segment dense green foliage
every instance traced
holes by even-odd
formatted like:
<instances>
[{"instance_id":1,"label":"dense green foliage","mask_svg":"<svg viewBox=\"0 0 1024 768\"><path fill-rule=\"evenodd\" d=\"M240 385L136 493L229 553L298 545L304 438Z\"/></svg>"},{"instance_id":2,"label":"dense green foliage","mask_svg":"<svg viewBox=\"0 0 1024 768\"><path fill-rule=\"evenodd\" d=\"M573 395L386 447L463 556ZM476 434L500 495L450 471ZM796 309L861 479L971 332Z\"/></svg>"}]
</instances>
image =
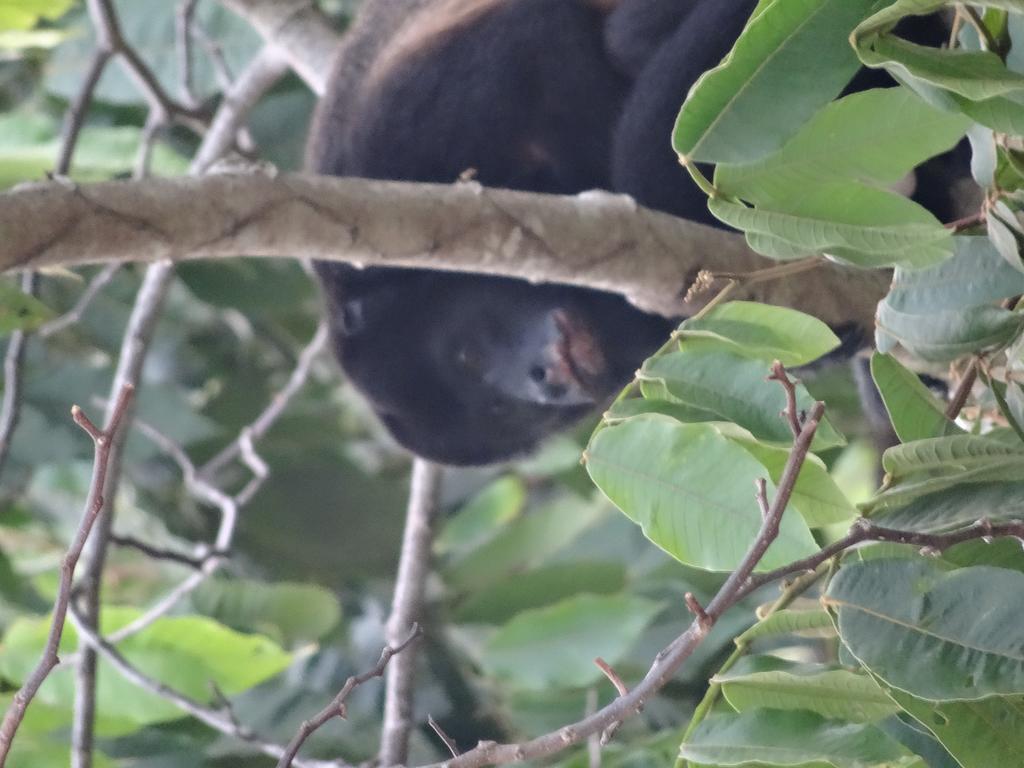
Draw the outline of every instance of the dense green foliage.
<instances>
[{"instance_id":1,"label":"dense green foliage","mask_svg":"<svg viewBox=\"0 0 1024 768\"><path fill-rule=\"evenodd\" d=\"M781 261L823 254L861 268L895 268L891 290L880 304L872 373L901 444L875 455L845 367L799 369L798 407L823 399L829 407L761 573L814 554L865 515L875 524L922 534L955 534L983 520L995 524L1024 520L1024 316L1011 301L1023 294L1024 118L1024 1L992 0L958 11L956 49L921 49L892 34L900 17L956 6L939 0L762 0L730 57L697 84L683 107L671 140L720 220L744 232L752 249ZM500 469L449 474L430 585L417 714L421 726L429 713L464 747L479 739L516 740L556 729L617 696L593 658L602 657L629 686L644 676L656 653L691 622L684 594L706 603L747 551L763 520L753 490L761 477L773 499L792 445L782 387L766 378L773 360L798 368L828 355L840 341L822 322L792 310L726 301L687 321L594 427L550 441L538 456ZM688 766L804 766L808 768L985 768L1019 765L1024 749L1024 557L1019 540L978 537L945 549L871 542L831 560L803 595L757 590L726 614L671 683L603 749L603 766L667 765L680 756ZM309 382L257 448L272 471L262 490L244 508L228 566L165 615L117 645L130 663L193 698L210 704L228 696L235 716L270 742L287 743L302 720L326 704L349 675L371 667L380 649L401 528L407 461L342 384L326 354L315 362ZM91 412L107 391L141 270L120 270L74 326L29 344L21 419L0 489L0 673L7 703L42 651L60 555L76 525L88 484L93 446L66 415L72 402ZM180 445L199 466L248 425L283 384L316 324L320 303L299 264L240 259L180 267L143 376L138 418ZM85 13L71 2L7 1L0 18L0 187L38 178L54 164L61 116L93 47ZM134 686L104 661L98 693L98 766L264 765L248 746L188 720L174 705ZM131 434L115 532L187 555L216 528L216 509L191 495L167 452L137 431ZM115 71L102 80L72 165L71 178L87 181L130 173L147 115L132 81ZM950 227L890 187L918 164L954 145L966 132L973 150L972 172L985 200L967 227ZM186 565L115 547L107 567L103 632L116 633L191 573ZM13 764L38 768L66 765L74 679L68 664L46 681L17 738ZM295 167L313 99L298 81L290 78L254 108L249 125L262 154L283 168ZM117 4L124 31L169 90L177 87L173 2L134 0ZM377 753L380 688L372 682L348 701L348 720L317 732L304 753L361 762ZM69 273L45 274L38 299L23 296L12 277L0 277L0 334L37 327L72 307L85 281ZM201 24L236 69L257 46L255 32L214 2L198 3ZM963 374L970 365L980 381L956 419L916 372ZM184 173L196 139L174 130L157 145L152 173ZM861 63L888 70L902 86L835 98ZM444 758L445 748L424 725L413 738L413 764ZM200 98L215 100L221 87L205 56L193 82ZM215 479L233 493L249 479L247 468L234 464ZM559 765L587 765L583 748L557 755ZM73 659L77 635L68 627L61 654ZM886 475L875 492L875 463Z\"/></svg>"}]
</instances>

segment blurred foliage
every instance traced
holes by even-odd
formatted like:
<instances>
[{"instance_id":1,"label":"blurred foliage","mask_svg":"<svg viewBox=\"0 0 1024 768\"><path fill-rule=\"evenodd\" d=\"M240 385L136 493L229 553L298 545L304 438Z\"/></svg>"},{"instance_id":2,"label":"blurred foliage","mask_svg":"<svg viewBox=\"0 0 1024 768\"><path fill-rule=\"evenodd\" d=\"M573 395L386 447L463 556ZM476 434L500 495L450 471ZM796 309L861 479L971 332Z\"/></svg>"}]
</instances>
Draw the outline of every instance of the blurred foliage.
<instances>
[{"instance_id":1,"label":"blurred foliage","mask_svg":"<svg viewBox=\"0 0 1024 768\"><path fill-rule=\"evenodd\" d=\"M683 595L707 602L746 549L760 522L752 481L764 476L773 495L790 443L779 385L763 380L773 358L800 367L799 406L824 397L830 408L764 569L806 555L843 533L861 509L886 525L927 532L954 531L977 520L1019 520L1024 511L1022 315L1008 300L1024 292L1020 257L1024 57L1019 53L1024 6L1014 0L991 0L981 23L1002 48L984 52L972 23L964 25L960 53L910 49L890 32L902 14L939 10L939 0L898 0L867 21L868 0L764 0L728 60L695 88L677 123L673 145L689 162L716 163L711 209L764 254L783 259L821 252L862 267L896 266L892 290L880 306L879 346L870 367L900 444L884 453L885 490L875 493L877 460L848 368L821 361L840 342L823 323L791 311L734 301L688 321L602 419L579 461L593 424L550 441L535 457L502 467L448 472L420 668L417 721L431 715L462 745L536 735L573 721L616 694L591 660L600 654L629 684L690 620ZM779 594L773 587L751 596L723 618L666 690L623 726L603 755L605 767L665 765L679 752L682 729L713 675L724 696L682 743L690 765L982 768L1019 762L1024 669L1020 659L1024 557L1017 542L974 541L928 558L906 545L871 545L849 554L818 602L801 602L769 617L755 610ZM308 383L256 448L271 469L266 485L243 510L229 562L220 574L120 648L141 669L206 702L215 682L243 724L280 743L379 654L401 532L408 462L339 377L327 352L314 362ZM72 402L100 414L142 271L121 268L75 325L28 346L22 418L0 486L0 672L8 701L42 647L62 552L80 517L93 446L67 415ZM138 417L183 447L197 465L213 456L256 417L286 381L317 322L319 300L311 278L298 262L243 259L180 266L143 375ZM0 13L0 187L41 180L54 162L63 111L94 45L81 3L7 0ZM248 766L273 764L130 685L104 665L99 692L99 766ZM185 556L210 539L218 512L187 494L178 465L136 430L129 439L115 532ZM982 230L957 235L887 186L967 130L974 152L973 172L993 211ZM100 85L69 174L79 182L128 176L135 162L147 109L129 79L113 66ZM105 577L105 631L131 621L190 573L188 566L122 546L112 550ZM283 169L297 168L313 97L291 77L259 103L249 123L262 155ZM47 683L20 731L12 765L66 766L71 679L64 668ZM72 307L97 268L46 273L37 301L23 297L11 277L0 278L0 346L15 328L32 328ZM124 31L171 94L178 92L173 2L139 0L117 5ZM363 762L377 753L381 687L375 680L348 700L348 719L316 732L307 754ZM972 360L985 355L975 399L955 422L917 372ZM255 32L211 0L201 1L197 19L236 73L260 43ZM905 86L834 99L860 60L889 69ZM184 173L195 139L173 131L155 146L153 173ZM207 51L198 45L194 90L204 105L215 104L222 86ZM413 736L412 763L441 759L446 750L423 726ZM250 478L239 464L218 478L233 492ZM754 652L720 669L737 635ZM814 76L791 88L792 67L814 59ZM322 6L342 24L354 3L334 0ZM559 755L562 766L586 765L584 749ZM69 628L62 652L72 654L77 640Z\"/></svg>"}]
</instances>

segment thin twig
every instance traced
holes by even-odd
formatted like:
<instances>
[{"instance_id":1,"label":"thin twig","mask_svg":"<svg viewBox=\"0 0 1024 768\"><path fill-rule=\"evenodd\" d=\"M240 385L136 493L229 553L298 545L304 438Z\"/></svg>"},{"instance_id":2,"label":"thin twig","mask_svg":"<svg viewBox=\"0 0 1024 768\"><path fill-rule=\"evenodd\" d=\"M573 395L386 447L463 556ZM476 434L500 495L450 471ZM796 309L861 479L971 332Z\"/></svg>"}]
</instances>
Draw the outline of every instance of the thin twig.
<instances>
[{"instance_id":1,"label":"thin twig","mask_svg":"<svg viewBox=\"0 0 1024 768\"><path fill-rule=\"evenodd\" d=\"M107 264L92 278L72 308L65 313L43 324L36 330L36 334L41 338L45 339L79 322L92 302L105 287L109 284L121 267L117 264Z\"/></svg>"},{"instance_id":2,"label":"thin twig","mask_svg":"<svg viewBox=\"0 0 1024 768\"><path fill-rule=\"evenodd\" d=\"M386 645L383 649L376 665L369 670L359 675L349 677L340 690L328 705L315 716L303 722L298 731L280 757L277 766L281 768L290 768L298 752L311 734L335 717L346 718L346 700L353 690L371 679L382 676L393 658L407 648L421 633L419 625L414 623L408 634L401 642L394 645Z\"/></svg>"},{"instance_id":3,"label":"thin twig","mask_svg":"<svg viewBox=\"0 0 1024 768\"><path fill-rule=\"evenodd\" d=\"M124 536L112 533L109 541L116 546L133 549L154 560L160 560L182 564L196 570L202 569L208 561L214 558L228 559L231 552L223 551L213 551L207 552L200 556L189 555L176 551L155 546L130 536Z\"/></svg>"},{"instance_id":4,"label":"thin twig","mask_svg":"<svg viewBox=\"0 0 1024 768\"><path fill-rule=\"evenodd\" d=\"M321 321L313 337L300 353L297 363L284 387L274 395L270 402L251 424L240 432L239 438L227 445L199 469L198 476L211 479L229 463L245 453L245 441L258 441L275 423L295 395L304 385L309 376L313 362L325 345L328 338L328 327L325 321Z\"/></svg>"},{"instance_id":5,"label":"thin twig","mask_svg":"<svg viewBox=\"0 0 1024 768\"><path fill-rule=\"evenodd\" d=\"M4 385L0 406L0 473L3 470L20 417L22 394L23 364L30 331L18 329L10 334L3 363ZM37 278L34 272L25 272L21 278L21 289L27 296L34 296L37 284Z\"/></svg>"},{"instance_id":6,"label":"thin twig","mask_svg":"<svg viewBox=\"0 0 1024 768\"><path fill-rule=\"evenodd\" d=\"M743 596L767 584L794 574L812 571L830 559L864 542L886 542L913 545L932 552L941 552L956 544L979 539L1012 537L1024 540L1024 520L1015 520L999 523L981 520L956 531L945 533L927 533L888 528L876 525L866 518L859 518L848 534L812 555L781 567L752 577L742 591Z\"/></svg>"},{"instance_id":7,"label":"thin twig","mask_svg":"<svg viewBox=\"0 0 1024 768\"><path fill-rule=\"evenodd\" d=\"M104 506L104 489L112 450L134 392L134 387L129 384L122 387L105 430L100 430L76 405L72 409L73 420L93 439L95 452L92 477L81 522L61 562L58 588L51 623L42 657L37 666L14 697L0 725L0 768L4 766L15 736L29 704L52 669L59 663L58 650L70 602L72 582L75 569L96 520Z\"/></svg>"},{"instance_id":8,"label":"thin twig","mask_svg":"<svg viewBox=\"0 0 1024 768\"><path fill-rule=\"evenodd\" d=\"M688 628L659 653L644 678L627 695L619 697L592 715L572 724L526 742L506 744L484 743L456 758L433 764L429 768L473 768L547 757L585 740L590 736L634 715L646 700L663 687L706 637L712 625L746 593L745 587L754 569L778 534L779 525L800 469L807 455L824 410L823 404L815 403L787 460L769 515L763 522L757 535L739 564L708 604L705 612L711 623L695 619Z\"/></svg>"},{"instance_id":9,"label":"thin twig","mask_svg":"<svg viewBox=\"0 0 1024 768\"><path fill-rule=\"evenodd\" d=\"M101 655L123 677L138 687L157 696L219 732L250 744L264 754L276 759L281 757L286 750L283 746L265 740L253 731L240 724L230 708L214 708L192 698L139 670L110 643L99 636L94 629L85 624L82 616L71 606L68 611L68 617L77 630L80 642ZM293 762L297 768L351 768L343 761L327 761L306 760Z\"/></svg>"},{"instance_id":10,"label":"thin twig","mask_svg":"<svg viewBox=\"0 0 1024 768\"><path fill-rule=\"evenodd\" d=\"M192 31L195 12L198 0L179 0L175 15L175 50L177 57L177 68L179 91L182 101L191 108L198 107L198 101L193 86L193 64Z\"/></svg>"},{"instance_id":11,"label":"thin twig","mask_svg":"<svg viewBox=\"0 0 1024 768\"><path fill-rule=\"evenodd\" d=\"M117 392L126 385L137 386L141 377L141 373L173 275L173 270L169 262L161 262L148 267L136 298L124 335L113 382L113 391ZM102 577L113 519L113 501L120 483L126 429L116 435L110 450L110 465L103 490L104 502L94 533L83 553L82 560L83 571L78 588L80 612L89 628L98 626ZM96 653L90 648L84 648L79 657L76 672L74 715L72 725L72 768L90 768L93 748L93 732L95 719ZM110 423L112 406L116 398L109 399L106 423ZM135 416L131 409L123 417L126 424Z\"/></svg>"},{"instance_id":12,"label":"thin twig","mask_svg":"<svg viewBox=\"0 0 1024 768\"><path fill-rule=\"evenodd\" d=\"M429 567L442 474L441 467L418 457L413 463L405 526L390 615L386 625L386 640L389 645L396 646L421 617ZM379 763L382 767L405 764L408 751L408 741L412 723L416 659L415 651L401 655L387 670Z\"/></svg>"},{"instance_id":13,"label":"thin twig","mask_svg":"<svg viewBox=\"0 0 1024 768\"><path fill-rule=\"evenodd\" d=\"M799 436L801 429L801 418L797 411L796 388L796 382L790 379L782 363L777 360L773 362L771 374L766 378L770 381L778 381L784 390L786 401L786 406L782 414L787 420L794 439Z\"/></svg>"},{"instance_id":14,"label":"thin twig","mask_svg":"<svg viewBox=\"0 0 1024 768\"><path fill-rule=\"evenodd\" d=\"M979 359L975 357L970 363L961 378L955 390L950 399L946 409L945 414L948 419L955 420L959 415L969 397L977 378L978 373Z\"/></svg>"},{"instance_id":15,"label":"thin twig","mask_svg":"<svg viewBox=\"0 0 1024 768\"><path fill-rule=\"evenodd\" d=\"M453 757L457 757L460 753L457 746L456 742L445 732L441 726L432 716L428 715L427 722L429 726L445 745Z\"/></svg>"}]
</instances>

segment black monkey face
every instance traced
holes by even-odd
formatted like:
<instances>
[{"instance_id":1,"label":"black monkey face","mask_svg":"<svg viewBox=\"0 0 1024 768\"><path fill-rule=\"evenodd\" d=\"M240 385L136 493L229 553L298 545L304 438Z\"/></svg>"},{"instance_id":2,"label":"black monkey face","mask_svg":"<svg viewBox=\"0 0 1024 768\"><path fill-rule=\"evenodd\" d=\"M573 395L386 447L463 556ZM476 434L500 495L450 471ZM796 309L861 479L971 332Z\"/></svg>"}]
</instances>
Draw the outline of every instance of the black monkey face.
<instances>
[{"instance_id":1,"label":"black monkey face","mask_svg":"<svg viewBox=\"0 0 1024 768\"><path fill-rule=\"evenodd\" d=\"M414 270L365 270L321 265L339 360L352 383L366 396L381 420L400 444L422 457L448 464L486 464L524 453L545 436L574 422L602 403L621 387L645 356L660 343L670 324L639 312L619 297L560 286L536 286L515 280Z\"/></svg>"}]
</instances>

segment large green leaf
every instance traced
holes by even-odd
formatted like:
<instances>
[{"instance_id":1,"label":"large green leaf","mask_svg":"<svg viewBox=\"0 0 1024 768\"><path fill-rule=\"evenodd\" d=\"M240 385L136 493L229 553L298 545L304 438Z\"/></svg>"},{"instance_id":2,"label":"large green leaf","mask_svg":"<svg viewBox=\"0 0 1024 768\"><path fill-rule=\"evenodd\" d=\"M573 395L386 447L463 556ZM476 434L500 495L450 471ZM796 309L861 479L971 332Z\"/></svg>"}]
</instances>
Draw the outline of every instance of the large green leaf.
<instances>
[{"instance_id":1,"label":"large green leaf","mask_svg":"<svg viewBox=\"0 0 1024 768\"><path fill-rule=\"evenodd\" d=\"M1018 97L1024 94L1024 75L1009 71L997 54L986 51L970 51L962 49L938 49L920 45L888 35L879 37L861 38L856 51L865 64L872 67L884 67L900 80L917 80L975 101L1008 95Z\"/></svg>"},{"instance_id":2,"label":"large green leaf","mask_svg":"<svg viewBox=\"0 0 1024 768\"><path fill-rule=\"evenodd\" d=\"M680 330L681 338L708 336L735 348L741 354L769 361L778 360L786 366L806 365L840 346L840 341L829 327L816 318L792 309L753 302L733 301L716 307L702 317L685 321Z\"/></svg>"},{"instance_id":3,"label":"large green leaf","mask_svg":"<svg viewBox=\"0 0 1024 768\"><path fill-rule=\"evenodd\" d=\"M1024 573L979 565L950 572L940 564L925 559L908 560L878 560L844 566L829 586L825 601L838 615L838 628L845 645L854 656L889 685L922 698L933 700L972 700L998 694L1024 694L1024 618L1020 596L1024 594Z\"/></svg>"},{"instance_id":4,"label":"large green leaf","mask_svg":"<svg viewBox=\"0 0 1024 768\"><path fill-rule=\"evenodd\" d=\"M857 70L856 56L846 41L850 32L872 7L874 0L789 0L770 4L750 22L723 63L703 76L694 87L679 115L673 133L673 147L682 156L697 162L751 162L779 148L816 110L833 99Z\"/></svg>"},{"instance_id":5,"label":"large green leaf","mask_svg":"<svg viewBox=\"0 0 1024 768\"><path fill-rule=\"evenodd\" d=\"M938 263L953 253L951 234L926 210L912 201L895 193L850 181L807 183L798 195L787 196L778 209L751 208L717 197L710 198L708 205L711 213L725 223L746 232L752 248L759 244L749 236L760 235L785 244L787 251L767 252L767 256L788 258L805 253L825 253L864 267L873 267L900 264L920 267Z\"/></svg>"},{"instance_id":6,"label":"large green leaf","mask_svg":"<svg viewBox=\"0 0 1024 768\"><path fill-rule=\"evenodd\" d=\"M819 527L848 521L857 514L855 508L835 483L823 462L811 453L804 462L793 489L790 503L801 515L810 527ZM741 433L727 425L718 425L719 431L739 444L760 462L768 471L770 479L777 484L780 480L790 453L789 449L759 442L746 433Z\"/></svg>"},{"instance_id":7,"label":"large green leaf","mask_svg":"<svg viewBox=\"0 0 1024 768\"><path fill-rule=\"evenodd\" d=\"M889 688L889 694L900 707L930 731L955 758L962 768L989 768L1015 765L1024 753L1024 697L989 697L981 700L933 702L918 698L900 690Z\"/></svg>"},{"instance_id":8,"label":"large green leaf","mask_svg":"<svg viewBox=\"0 0 1024 768\"><path fill-rule=\"evenodd\" d=\"M952 147L963 135L970 123L964 116L935 109L906 88L885 88L852 94L828 105L817 114L778 152L758 162L745 165L717 165L715 173L715 186L723 194L742 198L757 205L778 209L794 194L800 194L809 180L832 180L840 177L888 185L893 184L923 161Z\"/></svg>"},{"instance_id":9,"label":"large green leaf","mask_svg":"<svg viewBox=\"0 0 1024 768\"><path fill-rule=\"evenodd\" d=\"M520 515L527 499L527 492L523 480L510 474L501 477L489 484L472 498L455 514L448 518L434 542L434 549L438 554L456 556L464 555L496 535L506 525Z\"/></svg>"},{"instance_id":10,"label":"large green leaf","mask_svg":"<svg viewBox=\"0 0 1024 768\"><path fill-rule=\"evenodd\" d=\"M516 574L515 578L505 579L472 593L455 611L454 618L459 622L499 623L507 621L520 612L545 606L583 592L594 594L609 594L621 592L627 584L625 566L618 562L595 561L558 563Z\"/></svg>"},{"instance_id":11,"label":"large green leaf","mask_svg":"<svg viewBox=\"0 0 1024 768\"><path fill-rule=\"evenodd\" d=\"M266 637L238 633L206 618L195 616L164 617L119 643L118 650L136 667L144 673L199 701L212 703L216 696L211 684L224 694L232 695L248 689L286 669L294 658ZM103 716L142 725L177 719L184 713L168 701L129 682L101 659L96 708ZM50 624L49 618L23 618L16 621L6 633L0 653L0 672L10 681L21 683L35 666L41 653ZM54 670L38 693L39 700L51 706L71 710L75 686L74 671L71 667ZM140 611L129 608L105 607L100 621L105 635L139 617ZM66 625L61 642L61 655L71 654L77 646L77 634L72 626Z\"/></svg>"},{"instance_id":12,"label":"large green leaf","mask_svg":"<svg viewBox=\"0 0 1024 768\"><path fill-rule=\"evenodd\" d=\"M925 768L919 760L914 760L906 749L875 727L831 721L809 712L795 711L757 710L736 715L713 715L702 722L687 741L681 745L680 754L686 760L704 765L723 766L802 766L806 768L896 768Z\"/></svg>"},{"instance_id":13,"label":"large green leaf","mask_svg":"<svg viewBox=\"0 0 1024 768\"><path fill-rule=\"evenodd\" d=\"M1008 265L985 236L958 236L953 238L955 249L953 257L940 264L924 269L896 269L890 289L883 303L903 313L920 315L947 310L951 311L988 303L1024 293L1024 274Z\"/></svg>"},{"instance_id":14,"label":"large green leaf","mask_svg":"<svg viewBox=\"0 0 1024 768\"><path fill-rule=\"evenodd\" d=\"M643 415L597 430L585 454L586 467L596 485L631 519L639 524L648 538L681 562L705 569L727 571L736 568L761 526L761 515L754 497L755 480L765 477L767 470L747 452L708 424L682 424L665 416ZM785 514L779 535L758 566L768 570L812 553L817 548L806 525L798 515ZM769 483L769 499L775 488Z\"/></svg>"},{"instance_id":15,"label":"large green leaf","mask_svg":"<svg viewBox=\"0 0 1024 768\"><path fill-rule=\"evenodd\" d=\"M1003 442L988 437L965 434L923 439L894 446L886 450L882 457L883 468L895 480L915 473L932 472L950 473L967 471L994 464L1002 464L1016 459L1024 469L1024 445Z\"/></svg>"},{"instance_id":16,"label":"large green leaf","mask_svg":"<svg viewBox=\"0 0 1024 768\"><path fill-rule=\"evenodd\" d=\"M764 362L737 355L718 345L695 341L683 344L682 350L650 359L642 367L639 377L644 395L674 401L717 414L723 420L733 422L751 433L755 438L783 445L791 444L793 438L788 424L780 414L786 406L785 392L777 382L765 380L771 368ZM844 440L826 418L821 424L815 438L814 447L820 449L843 444ZM802 385L797 385L797 408L809 411L814 401Z\"/></svg>"},{"instance_id":17,"label":"large green leaf","mask_svg":"<svg viewBox=\"0 0 1024 768\"><path fill-rule=\"evenodd\" d=\"M196 612L209 616L236 630L261 633L289 647L318 640L335 627L341 619L341 607L335 594L324 588L312 584L292 583L271 583L254 580L237 580L216 579L207 581L189 597Z\"/></svg>"},{"instance_id":18,"label":"large green leaf","mask_svg":"<svg viewBox=\"0 0 1024 768\"><path fill-rule=\"evenodd\" d=\"M1024 482L1018 481L1002 482L983 482L960 485L916 498L905 505L873 516L873 520L880 525L901 529L935 532L958 528L984 518L994 521L1018 519L1024 515Z\"/></svg>"},{"instance_id":19,"label":"large green leaf","mask_svg":"<svg viewBox=\"0 0 1024 768\"><path fill-rule=\"evenodd\" d=\"M916 374L909 370L893 357L875 352L871 359L871 374L885 405L895 432L902 442L961 433L961 429L945 416L943 405L920 380Z\"/></svg>"},{"instance_id":20,"label":"large green leaf","mask_svg":"<svg viewBox=\"0 0 1024 768\"><path fill-rule=\"evenodd\" d=\"M954 311L944 311L927 314L909 314L895 309L890 303L883 301L879 305L876 317L879 351L889 352L895 340L913 354L925 360L945 362L973 352L978 352L1008 344L1024 329L1024 315L994 306L976 306Z\"/></svg>"},{"instance_id":21,"label":"large green leaf","mask_svg":"<svg viewBox=\"0 0 1024 768\"><path fill-rule=\"evenodd\" d=\"M870 676L847 669L816 664L802 664L771 656L754 656L742 659L727 673L716 675L711 681L722 684L722 693L731 706L739 712L755 709L802 710L814 712L824 717L861 723L875 722L895 713L899 709Z\"/></svg>"},{"instance_id":22,"label":"large green leaf","mask_svg":"<svg viewBox=\"0 0 1024 768\"><path fill-rule=\"evenodd\" d=\"M443 570L444 579L459 591L477 591L486 586L506 578L511 574L542 564L555 553L562 549L611 511L606 504L566 496L554 503L533 510L533 514L515 519L486 542Z\"/></svg>"},{"instance_id":23,"label":"large green leaf","mask_svg":"<svg viewBox=\"0 0 1024 768\"><path fill-rule=\"evenodd\" d=\"M750 644L754 639L792 634L800 636L827 637L836 637L830 614L823 610L786 609L778 611L759 621L735 639L738 644Z\"/></svg>"},{"instance_id":24,"label":"large green leaf","mask_svg":"<svg viewBox=\"0 0 1024 768\"><path fill-rule=\"evenodd\" d=\"M509 684L517 688L542 691L552 688L578 688L592 684L604 675L593 659L600 657L613 666L622 658L661 609L659 604L639 597L623 595L613 596L580 595L548 607L521 613L496 632L484 646L481 660L485 670L492 675L506 679Z\"/></svg>"}]
</instances>

